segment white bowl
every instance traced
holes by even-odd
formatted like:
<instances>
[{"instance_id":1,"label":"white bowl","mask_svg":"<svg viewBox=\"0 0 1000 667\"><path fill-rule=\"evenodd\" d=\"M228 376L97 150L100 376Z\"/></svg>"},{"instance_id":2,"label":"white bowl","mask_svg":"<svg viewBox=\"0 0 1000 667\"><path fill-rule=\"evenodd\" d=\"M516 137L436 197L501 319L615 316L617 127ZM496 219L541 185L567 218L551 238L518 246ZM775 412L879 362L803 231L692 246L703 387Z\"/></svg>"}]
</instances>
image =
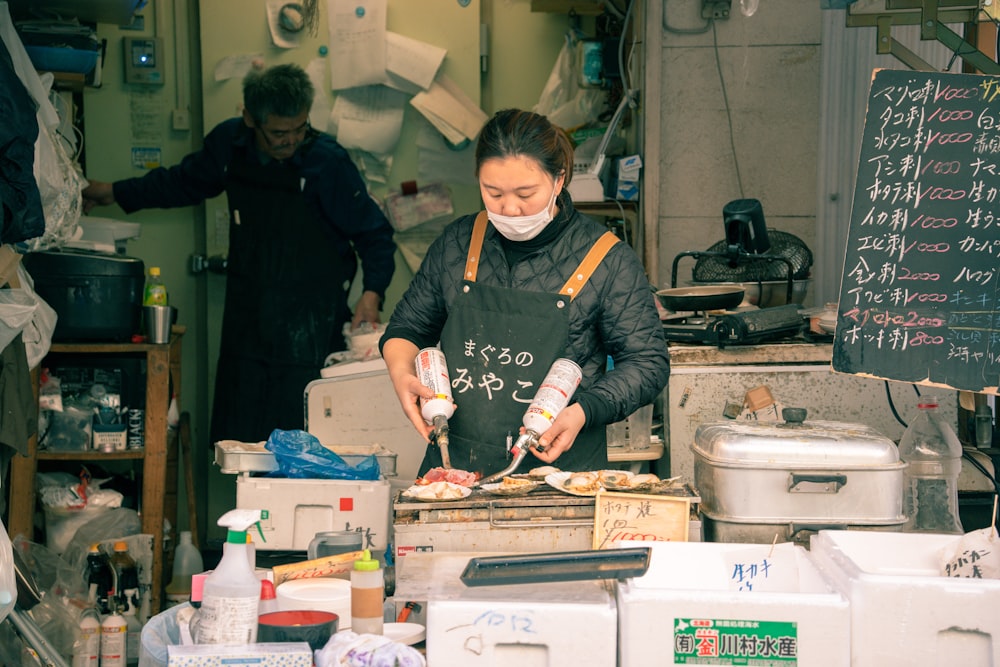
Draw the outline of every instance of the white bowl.
<instances>
[{"instance_id":1,"label":"white bowl","mask_svg":"<svg viewBox=\"0 0 1000 667\"><path fill-rule=\"evenodd\" d=\"M315 610L332 612L339 616L338 630L351 628L351 589L349 580L322 577L288 581L281 584L275 589L279 610L283 611L304 610Z\"/></svg>"}]
</instances>

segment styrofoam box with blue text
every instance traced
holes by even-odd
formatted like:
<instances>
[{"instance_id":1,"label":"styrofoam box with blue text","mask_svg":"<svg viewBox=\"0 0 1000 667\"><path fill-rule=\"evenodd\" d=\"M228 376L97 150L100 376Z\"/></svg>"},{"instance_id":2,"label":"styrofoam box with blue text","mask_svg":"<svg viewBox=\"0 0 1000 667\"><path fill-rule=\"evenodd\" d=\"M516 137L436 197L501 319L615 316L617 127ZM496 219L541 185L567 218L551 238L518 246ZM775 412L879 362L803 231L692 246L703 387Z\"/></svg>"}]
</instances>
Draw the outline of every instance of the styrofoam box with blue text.
<instances>
[{"instance_id":1,"label":"styrofoam box with blue text","mask_svg":"<svg viewBox=\"0 0 1000 667\"><path fill-rule=\"evenodd\" d=\"M266 510L267 516L261 522L264 541L259 542L254 531L255 546L259 550L306 550L317 532L352 530L364 533L363 548L370 549L373 555L381 556L387 547L390 527L390 483L384 478L374 481L254 477L242 472L236 482L236 508Z\"/></svg>"},{"instance_id":2,"label":"styrofoam box with blue text","mask_svg":"<svg viewBox=\"0 0 1000 667\"><path fill-rule=\"evenodd\" d=\"M811 538L810 551L817 565L850 601L852 624L852 667L879 666L945 665L980 666L1000 664L1000 580L941 577L942 550L954 545L962 537L957 535L867 531L841 531L823 530Z\"/></svg>"},{"instance_id":3,"label":"styrofoam box with blue text","mask_svg":"<svg viewBox=\"0 0 1000 667\"><path fill-rule=\"evenodd\" d=\"M823 578L804 548L790 543L771 545L731 543L623 542L620 547L652 546L652 553L647 574L615 583L619 626L619 667L645 667L655 655L657 665L704 664L747 664L850 665L850 621L848 601Z\"/></svg>"},{"instance_id":4,"label":"styrofoam box with blue text","mask_svg":"<svg viewBox=\"0 0 1000 667\"><path fill-rule=\"evenodd\" d=\"M471 558L469 553L413 553L397 562L396 599L426 600L426 631L427 663L436 667L507 667L511 665L557 667L615 667L617 659L617 614L612 594L603 580L594 580L466 587L459 577ZM413 591L414 582L429 589L421 592Z\"/></svg>"}]
</instances>

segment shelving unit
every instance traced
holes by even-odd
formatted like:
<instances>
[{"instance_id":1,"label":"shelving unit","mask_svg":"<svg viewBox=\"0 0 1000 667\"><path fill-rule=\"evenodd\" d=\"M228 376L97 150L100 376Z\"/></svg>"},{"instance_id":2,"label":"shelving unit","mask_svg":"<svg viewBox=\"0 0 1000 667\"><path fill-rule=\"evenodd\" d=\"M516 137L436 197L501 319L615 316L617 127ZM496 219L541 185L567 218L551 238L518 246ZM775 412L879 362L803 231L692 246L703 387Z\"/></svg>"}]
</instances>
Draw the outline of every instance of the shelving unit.
<instances>
[{"instance_id":1,"label":"shelving unit","mask_svg":"<svg viewBox=\"0 0 1000 667\"><path fill-rule=\"evenodd\" d=\"M181 383L181 342L185 327L174 325L169 344L125 343L54 343L49 354L76 355L112 354L123 356L144 356L146 361L144 448L114 452L86 451L48 451L39 449L36 436L29 439L27 456L15 455L11 461L8 534L12 537L20 534L31 538L36 505L35 477L39 461L100 461L133 460L141 463L141 491L140 510L142 532L154 536L153 548L151 605L154 614L162 607L164 575L163 526L165 517L176 527L177 499L176 452L177 442L168 436L167 415L171 397L171 385L178 396Z\"/></svg>"}]
</instances>

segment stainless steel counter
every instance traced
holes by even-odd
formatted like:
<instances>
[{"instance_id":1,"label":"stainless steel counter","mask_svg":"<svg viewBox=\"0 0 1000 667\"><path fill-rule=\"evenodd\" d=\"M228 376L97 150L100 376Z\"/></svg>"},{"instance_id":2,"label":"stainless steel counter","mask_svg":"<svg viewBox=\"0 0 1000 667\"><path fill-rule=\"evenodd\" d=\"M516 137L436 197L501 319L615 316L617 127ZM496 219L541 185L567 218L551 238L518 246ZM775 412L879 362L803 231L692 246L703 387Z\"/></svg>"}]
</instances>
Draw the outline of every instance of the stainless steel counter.
<instances>
[{"instance_id":1,"label":"stainless steel counter","mask_svg":"<svg viewBox=\"0 0 1000 667\"><path fill-rule=\"evenodd\" d=\"M725 419L723 412L729 402L742 405L746 391L762 385L767 386L778 403L785 407L805 407L809 413L806 419L866 424L893 440L898 440L905 428L893 416L887 393L887 384L896 409L906 422L916 413L917 394L910 383L890 381L834 372L831 367L832 345L828 343L812 343L799 340L788 340L756 345L732 346L721 349L714 346L670 343L671 375L664 396L665 415L670 474L693 480L693 455L690 449L697 426L705 422ZM956 421L956 391L921 387L921 394L936 393L949 420Z\"/></svg>"}]
</instances>

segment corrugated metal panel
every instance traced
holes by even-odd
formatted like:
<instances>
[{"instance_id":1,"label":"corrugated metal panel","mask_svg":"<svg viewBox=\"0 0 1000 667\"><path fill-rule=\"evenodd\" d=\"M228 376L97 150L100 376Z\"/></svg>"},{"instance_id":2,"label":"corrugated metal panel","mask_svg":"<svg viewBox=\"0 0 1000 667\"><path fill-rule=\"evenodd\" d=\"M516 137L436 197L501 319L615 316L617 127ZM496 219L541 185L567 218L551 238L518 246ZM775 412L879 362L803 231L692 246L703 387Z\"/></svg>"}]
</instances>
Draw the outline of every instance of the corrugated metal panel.
<instances>
[{"instance_id":1,"label":"corrugated metal panel","mask_svg":"<svg viewBox=\"0 0 1000 667\"><path fill-rule=\"evenodd\" d=\"M849 225L870 80L874 69L909 69L893 56L876 54L876 28L847 28L844 11L824 11L822 19L821 93L816 226L817 245L813 273L813 300L816 305L838 300ZM941 70L951 65L951 71L960 72L962 59L952 61L952 53L937 41L920 41L919 26L899 26L892 29L892 36L931 65ZM950 26L960 32L960 27Z\"/></svg>"}]
</instances>

